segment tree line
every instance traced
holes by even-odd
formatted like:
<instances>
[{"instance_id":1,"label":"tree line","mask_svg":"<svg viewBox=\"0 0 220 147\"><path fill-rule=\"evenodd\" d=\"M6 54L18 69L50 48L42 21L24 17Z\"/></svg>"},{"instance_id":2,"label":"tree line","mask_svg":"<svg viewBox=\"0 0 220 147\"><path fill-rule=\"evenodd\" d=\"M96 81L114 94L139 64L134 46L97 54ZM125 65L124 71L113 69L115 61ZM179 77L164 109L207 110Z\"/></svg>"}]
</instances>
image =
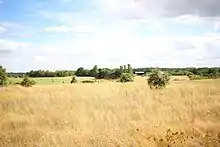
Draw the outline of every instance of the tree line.
<instances>
[{"instance_id":1,"label":"tree line","mask_svg":"<svg viewBox=\"0 0 220 147\"><path fill-rule=\"evenodd\" d=\"M216 74L220 73L220 68L218 67L205 67L195 68L191 67L193 68L155 68L161 71L167 72L171 75L175 76L179 76L188 75L190 73L194 74L195 75L204 76L208 77L209 76L218 75ZM134 72L139 71L145 72L146 73L150 73L153 69L154 71L155 67L151 67L149 68L138 68L134 69Z\"/></svg>"},{"instance_id":2,"label":"tree line","mask_svg":"<svg viewBox=\"0 0 220 147\"><path fill-rule=\"evenodd\" d=\"M119 78L122 74L123 73L128 73L133 74L133 70L130 64L127 64L127 67L125 64L124 66L120 66L120 68L111 69L107 68L98 68L98 67L96 64L91 70L87 69L86 69L82 67L78 68L75 73L76 76L87 77L85 76L94 77L98 79L115 79Z\"/></svg>"},{"instance_id":3,"label":"tree line","mask_svg":"<svg viewBox=\"0 0 220 147\"><path fill-rule=\"evenodd\" d=\"M26 73L27 76L32 77L63 77L72 76L74 75L74 71L64 70L48 71L50 70L31 70L31 71Z\"/></svg>"},{"instance_id":4,"label":"tree line","mask_svg":"<svg viewBox=\"0 0 220 147\"><path fill-rule=\"evenodd\" d=\"M151 73L155 68L154 67L144 68L136 68L132 69L131 65L129 63L128 65L120 66L120 68L111 69L107 68L100 68L96 65L91 69L86 69L82 67L79 67L76 71L66 70L48 71L50 70L32 70L26 73L19 72L17 73L10 72L6 74L9 77L23 77L26 75L30 77L63 77L76 75L77 76L87 76L99 78L107 78L105 79L112 78L116 78L120 77L121 73L126 72L129 70L130 73L139 71L147 73ZM207 67L195 68L191 67L193 68L157 68L158 70L167 72L171 75L175 76L190 75L190 74L197 75L203 77L209 78L219 76L220 71L220 67L213 67L211 68Z\"/></svg>"}]
</instances>

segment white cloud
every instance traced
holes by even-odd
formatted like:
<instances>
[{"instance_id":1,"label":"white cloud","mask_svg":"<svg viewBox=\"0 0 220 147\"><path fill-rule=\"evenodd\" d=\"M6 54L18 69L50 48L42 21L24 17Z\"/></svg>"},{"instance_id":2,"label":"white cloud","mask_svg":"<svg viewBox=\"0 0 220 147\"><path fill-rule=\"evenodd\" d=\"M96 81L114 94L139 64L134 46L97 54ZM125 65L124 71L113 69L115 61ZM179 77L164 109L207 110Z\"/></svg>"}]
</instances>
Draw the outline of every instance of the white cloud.
<instances>
[{"instance_id":1,"label":"white cloud","mask_svg":"<svg viewBox=\"0 0 220 147\"><path fill-rule=\"evenodd\" d=\"M27 43L19 42L11 40L1 39L0 40L0 54L5 53L10 53L17 50L24 48L26 48L30 45Z\"/></svg>"},{"instance_id":2,"label":"white cloud","mask_svg":"<svg viewBox=\"0 0 220 147\"><path fill-rule=\"evenodd\" d=\"M117 67L120 65L130 63L135 67L148 66L178 67L189 66L208 66L218 64L213 60L220 59L216 54L220 45L219 41L220 37L219 35L190 36L186 36L146 37L140 37L134 36L132 32L125 29L119 29L117 30L113 28L109 30L101 31L92 38L80 37L74 40L61 41L50 45L46 44L41 46L40 47L45 55L48 55L48 62L53 61L53 66L55 61L58 57L65 67L68 68L68 64L71 68L73 66L68 63L75 63L76 68L80 66L91 67L96 63L102 67ZM61 68L62 66L58 67Z\"/></svg>"},{"instance_id":3,"label":"white cloud","mask_svg":"<svg viewBox=\"0 0 220 147\"><path fill-rule=\"evenodd\" d=\"M114 27L107 30L101 30L91 38L86 36L82 36L74 38L64 39L52 43L38 44L32 45L31 47L26 45L27 50L22 55L22 60L15 62L11 55L10 61L5 62L3 57L0 61L3 65L8 64L9 70L23 70L14 65L21 65L27 71L33 69L49 69L53 70L60 69L75 69L81 66L89 68L96 64L102 67L108 67L112 68L129 63L136 67L156 66L163 67L173 67L196 66L219 66L220 54L219 50L220 46L219 39L220 39L220 35L207 34L202 36L175 36L139 37L135 36L133 31L123 28ZM17 50L17 56L19 57L18 51L20 53L19 47L22 43L12 41L12 42L7 41L7 49L12 49L9 51L13 51Z\"/></svg>"},{"instance_id":4,"label":"white cloud","mask_svg":"<svg viewBox=\"0 0 220 147\"><path fill-rule=\"evenodd\" d=\"M60 26L51 27L45 28L46 33L47 32L54 33L69 33L73 32L80 33L91 33L95 32L96 28L93 26L89 25L85 25L71 26L62 25Z\"/></svg>"},{"instance_id":5,"label":"white cloud","mask_svg":"<svg viewBox=\"0 0 220 147\"><path fill-rule=\"evenodd\" d=\"M174 2L171 0L103 0L105 1L99 0L102 11L109 17L118 18L124 20L147 20L156 18L160 20L167 20L172 22L170 23L177 23L183 25L215 25L215 30L219 28L220 15L220 11L216 7L220 1L215 0L211 0L208 2L205 0L198 1L184 0L178 0Z\"/></svg>"},{"instance_id":6,"label":"white cloud","mask_svg":"<svg viewBox=\"0 0 220 147\"><path fill-rule=\"evenodd\" d=\"M176 23L178 23L186 25L192 25L200 23L204 20L198 16L194 15L187 14L189 15L183 15L173 18L169 19L172 21Z\"/></svg>"},{"instance_id":7,"label":"white cloud","mask_svg":"<svg viewBox=\"0 0 220 147\"><path fill-rule=\"evenodd\" d=\"M220 29L220 21L219 21L215 23L214 26L214 30L217 31Z\"/></svg>"},{"instance_id":8,"label":"white cloud","mask_svg":"<svg viewBox=\"0 0 220 147\"><path fill-rule=\"evenodd\" d=\"M33 59L37 62L45 62L46 61L46 57L44 56L34 56Z\"/></svg>"},{"instance_id":9,"label":"white cloud","mask_svg":"<svg viewBox=\"0 0 220 147\"><path fill-rule=\"evenodd\" d=\"M7 31L8 30L4 27L0 26L0 33L3 33Z\"/></svg>"},{"instance_id":10,"label":"white cloud","mask_svg":"<svg viewBox=\"0 0 220 147\"><path fill-rule=\"evenodd\" d=\"M152 0L137 0L139 1L131 0L103 0L105 1L100 0L100 2L103 12L104 12L108 15L111 15L115 17L118 17L126 19L147 18L151 17L159 16L164 13L165 13L165 10L163 9L164 1Z\"/></svg>"},{"instance_id":11,"label":"white cloud","mask_svg":"<svg viewBox=\"0 0 220 147\"><path fill-rule=\"evenodd\" d=\"M56 22L53 26L45 28L43 33L48 33L43 43L36 44L26 52L27 62L23 63L26 68L32 69L36 68L55 69L69 69L76 68L80 66L91 67L95 64L105 67L117 67L124 64L131 63L134 67L149 66L180 67L185 66L208 66L217 64L216 60L220 60L219 52L220 44L220 34L214 32L206 33L195 30L196 33L204 33L204 35L196 36L191 32L184 36L180 34L175 34L175 29L183 29L182 24L187 26L190 30L196 29L196 25L201 25L206 29L211 26L217 31L219 27L219 17L204 16L199 13L186 13L181 9L182 13L172 11L175 15L170 14L165 7L166 2L171 2L170 0L135 0L98 0L101 4L97 11L98 13L92 14L88 9L88 13L83 11L63 12L40 12L43 17L52 20ZM18 49L24 43L14 41L1 43L0 39L0 52L11 52ZM170 36L164 31L168 28L172 28L173 25L175 27L170 34L174 34ZM177 2L173 2L176 11L176 5L181 5ZM71 0L58 0L61 2L67 2ZM183 5L189 5L182 1ZM66 33L64 34L54 34L56 33ZM103 11L104 15L99 13Z\"/></svg>"},{"instance_id":12,"label":"white cloud","mask_svg":"<svg viewBox=\"0 0 220 147\"><path fill-rule=\"evenodd\" d=\"M75 12L56 12L44 11L41 11L37 12L37 13L47 19L55 20L63 24L64 25L68 25L72 26L78 24L83 24L86 19L84 18L82 13L78 12L79 13Z\"/></svg>"},{"instance_id":13,"label":"white cloud","mask_svg":"<svg viewBox=\"0 0 220 147\"><path fill-rule=\"evenodd\" d=\"M194 15L199 15L203 17L215 17L220 15L219 7L219 0L208 0L210 1L204 0L175 0L177 1L169 0L99 0L100 4L103 8L103 11L111 15L127 18L127 16L130 17L175 17L187 14Z\"/></svg>"}]
</instances>

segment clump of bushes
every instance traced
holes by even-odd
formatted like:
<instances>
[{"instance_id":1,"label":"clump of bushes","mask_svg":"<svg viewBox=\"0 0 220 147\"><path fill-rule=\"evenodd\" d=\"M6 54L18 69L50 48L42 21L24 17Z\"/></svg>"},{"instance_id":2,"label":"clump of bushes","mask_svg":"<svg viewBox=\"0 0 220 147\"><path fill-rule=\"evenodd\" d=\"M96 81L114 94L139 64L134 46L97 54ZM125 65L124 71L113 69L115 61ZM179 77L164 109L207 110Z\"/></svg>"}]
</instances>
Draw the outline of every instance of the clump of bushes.
<instances>
[{"instance_id":1,"label":"clump of bushes","mask_svg":"<svg viewBox=\"0 0 220 147\"><path fill-rule=\"evenodd\" d=\"M194 75L192 76L188 76L190 80L199 80L206 79L206 77L203 77L198 75Z\"/></svg>"},{"instance_id":2,"label":"clump of bushes","mask_svg":"<svg viewBox=\"0 0 220 147\"><path fill-rule=\"evenodd\" d=\"M120 78L120 82L124 83L129 82L133 82L134 80L134 76L132 74L128 73L122 73L121 77Z\"/></svg>"},{"instance_id":3,"label":"clump of bushes","mask_svg":"<svg viewBox=\"0 0 220 147\"><path fill-rule=\"evenodd\" d=\"M156 70L152 72L149 76L148 81L148 85L149 85L151 89L158 89L165 88L168 83L169 83L170 77L168 73L162 72L158 70Z\"/></svg>"},{"instance_id":4,"label":"clump of bushes","mask_svg":"<svg viewBox=\"0 0 220 147\"><path fill-rule=\"evenodd\" d=\"M76 75L75 77L74 75L70 83L73 84L73 83L77 83Z\"/></svg>"},{"instance_id":5,"label":"clump of bushes","mask_svg":"<svg viewBox=\"0 0 220 147\"><path fill-rule=\"evenodd\" d=\"M91 80L86 80L82 81L82 83L95 83L97 81Z\"/></svg>"},{"instance_id":6,"label":"clump of bushes","mask_svg":"<svg viewBox=\"0 0 220 147\"><path fill-rule=\"evenodd\" d=\"M0 87L6 86L7 84L7 76L6 69L4 69L0 64Z\"/></svg>"},{"instance_id":7,"label":"clump of bushes","mask_svg":"<svg viewBox=\"0 0 220 147\"><path fill-rule=\"evenodd\" d=\"M208 77L197 75L195 75L191 72L189 72L186 74L190 80L199 80L207 78Z\"/></svg>"},{"instance_id":8,"label":"clump of bushes","mask_svg":"<svg viewBox=\"0 0 220 147\"><path fill-rule=\"evenodd\" d=\"M28 78L29 77L24 77L21 83L20 84L21 86L26 87L30 87L36 84L36 82L35 81Z\"/></svg>"}]
</instances>

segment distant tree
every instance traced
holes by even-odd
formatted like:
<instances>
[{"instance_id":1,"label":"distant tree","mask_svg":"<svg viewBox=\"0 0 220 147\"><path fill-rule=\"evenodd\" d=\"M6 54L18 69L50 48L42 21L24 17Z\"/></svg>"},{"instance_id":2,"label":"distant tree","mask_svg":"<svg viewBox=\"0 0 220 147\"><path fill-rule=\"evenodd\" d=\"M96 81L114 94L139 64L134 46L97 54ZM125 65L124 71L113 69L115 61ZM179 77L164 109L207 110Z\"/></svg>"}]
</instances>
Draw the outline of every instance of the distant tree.
<instances>
[{"instance_id":1,"label":"distant tree","mask_svg":"<svg viewBox=\"0 0 220 147\"><path fill-rule=\"evenodd\" d=\"M122 72L127 73L127 69L125 64L124 67L124 71Z\"/></svg>"},{"instance_id":2,"label":"distant tree","mask_svg":"<svg viewBox=\"0 0 220 147\"><path fill-rule=\"evenodd\" d=\"M199 70L197 68L193 68L189 71L191 72L195 75L200 75Z\"/></svg>"},{"instance_id":3,"label":"distant tree","mask_svg":"<svg viewBox=\"0 0 220 147\"><path fill-rule=\"evenodd\" d=\"M75 74L77 76L88 76L89 75L89 71L88 70L83 68L84 67L79 67L81 68L78 68Z\"/></svg>"},{"instance_id":4,"label":"distant tree","mask_svg":"<svg viewBox=\"0 0 220 147\"><path fill-rule=\"evenodd\" d=\"M120 82L124 83L129 82L133 82L134 80L134 79L133 75L132 75L128 73L123 73L120 78Z\"/></svg>"},{"instance_id":5,"label":"distant tree","mask_svg":"<svg viewBox=\"0 0 220 147\"><path fill-rule=\"evenodd\" d=\"M123 69L122 71L119 69L115 69L111 74L111 78L114 79L120 78L123 72Z\"/></svg>"},{"instance_id":6,"label":"distant tree","mask_svg":"<svg viewBox=\"0 0 220 147\"><path fill-rule=\"evenodd\" d=\"M195 75L191 72L188 71L184 73L186 74L184 75L188 76L189 79L192 79L194 76Z\"/></svg>"},{"instance_id":7,"label":"distant tree","mask_svg":"<svg viewBox=\"0 0 220 147\"><path fill-rule=\"evenodd\" d=\"M106 68L101 69L103 68L99 68L98 78L101 79L108 79L112 78L112 75L113 73L110 69Z\"/></svg>"},{"instance_id":8,"label":"distant tree","mask_svg":"<svg viewBox=\"0 0 220 147\"><path fill-rule=\"evenodd\" d=\"M122 67L121 65L119 70L121 74L124 72L123 65Z\"/></svg>"},{"instance_id":9,"label":"distant tree","mask_svg":"<svg viewBox=\"0 0 220 147\"><path fill-rule=\"evenodd\" d=\"M31 70L31 71L26 73L26 75L28 75L30 77L61 77L72 76L74 74L73 71L63 70L57 70L53 72L54 71L44 70L37 70L35 71Z\"/></svg>"},{"instance_id":10,"label":"distant tree","mask_svg":"<svg viewBox=\"0 0 220 147\"><path fill-rule=\"evenodd\" d=\"M127 72L132 75L133 75L133 70L130 64L128 64L128 71Z\"/></svg>"},{"instance_id":11,"label":"distant tree","mask_svg":"<svg viewBox=\"0 0 220 147\"><path fill-rule=\"evenodd\" d=\"M89 75L92 77L98 78L99 74L99 70L97 65L96 64L93 68L93 69L90 70Z\"/></svg>"},{"instance_id":12,"label":"distant tree","mask_svg":"<svg viewBox=\"0 0 220 147\"><path fill-rule=\"evenodd\" d=\"M35 81L30 79L26 76L25 76L20 84L21 86L26 87L30 87L34 85L35 83L36 85Z\"/></svg>"},{"instance_id":13,"label":"distant tree","mask_svg":"<svg viewBox=\"0 0 220 147\"><path fill-rule=\"evenodd\" d=\"M168 74L158 70L154 70L149 76L148 80L148 84L152 90L154 88L156 89L160 89L166 87L166 86L169 82L170 78Z\"/></svg>"},{"instance_id":14,"label":"distant tree","mask_svg":"<svg viewBox=\"0 0 220 147\"><path fill-rule=\"evenodd\" d=\"M6 69L4 69L1 65L0 67L0 86L4 86L7 85L7 76Z\"/></svg>"},{"instance_id":15,"label":"distant tree","mask_svg":"<svg viewBox=\"0 0 220 147\"><path fill-rule=\"evenodd\" d=\"M75 77L74 75L71 81L71 84L76 83L77 83L76 75Z\"/></svg>"},{"instance_id":16,"label":"distant tree","mask_svg":"<svg viewBox=\"0 0 220 147\"><path fill-rule=\"evenodd\" d=\"M218 78L219 76L219 74L218 69L214 68L210 68L208 71L208 73L209 77L214 78Z\"/></svg>"},{"instance_id":17,"label":"distant tree","mask_svg":"<svg viewBox=\"0 0 220 147\"><path fill-rule=\"evenodd\" d=\"M103 72L102 68L99 68L98 71L99 71L98 76L99 79L101 79L105 76L103 76Z\"/></svg>"}]
</instances>

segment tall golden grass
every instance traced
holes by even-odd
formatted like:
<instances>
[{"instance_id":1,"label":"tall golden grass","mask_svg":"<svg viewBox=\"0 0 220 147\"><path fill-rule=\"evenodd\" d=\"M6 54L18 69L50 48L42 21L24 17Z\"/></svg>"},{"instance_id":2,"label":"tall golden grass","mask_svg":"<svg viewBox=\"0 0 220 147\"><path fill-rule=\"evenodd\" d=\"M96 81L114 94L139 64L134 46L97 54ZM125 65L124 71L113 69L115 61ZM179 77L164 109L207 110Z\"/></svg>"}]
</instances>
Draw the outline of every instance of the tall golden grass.
<instances>
[{"instance_id":1,"label":"tall golden grass","mask_svg":"<svg viewBox=\"0 0 220 147\"><path fill-rule=\"evenodd\" d=\"M50 147L54 146L61 147L88 147L93 146L97 147L120 146L142 146L146 147L167 146L219 146L220 142L220 80L182 81L173 81L165 90L150 90L145 78L136 78L134 83L123 84L115 82L107 82L91 84L56 85L50 86L35 86L30 88L14 87L0 88L0 147L31 147L35 146Z\"/></svg>"}]
</instances>

